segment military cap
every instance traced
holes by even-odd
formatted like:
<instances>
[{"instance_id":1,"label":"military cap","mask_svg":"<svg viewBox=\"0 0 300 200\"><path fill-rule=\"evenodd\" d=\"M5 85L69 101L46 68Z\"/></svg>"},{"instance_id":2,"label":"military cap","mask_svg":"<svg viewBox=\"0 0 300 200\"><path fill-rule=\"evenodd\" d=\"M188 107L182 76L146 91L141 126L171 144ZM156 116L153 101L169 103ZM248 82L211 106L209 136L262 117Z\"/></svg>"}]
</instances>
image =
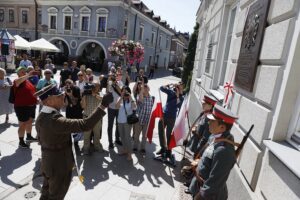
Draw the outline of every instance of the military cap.
<instances>
[{"instance_id":1,"label":"military cap","mask_svg":"<svg viewBox=\"0 0 300 200\"><path fill-rule=\"evenodd\" d=\"M46 99L50 96L58 96L63 94L65 92L62 92L62 91L58 89L56 84L51 84L49 85L45 87L44 87L33 95L38 96L39 96L39 97L42 101Z\"/></svg>"},{"instance_id":2,"label":"military cap","mask_svg":"<svg viewBox=\"0 0 300 200\"><path fill-rule=\"evenodd\" d=\"M207 115L207 118L211 120L221 120L226 123L229 124L233 124L238 117L239 116L237 116L229 110L219 105L215 105L215 106L212 113Z\"/></svg>"},{"instance_id":3,"label":"military cap","mask_svg":"<svg viewBox=\"0 0 300 200\"><path fill-rule=\"evenodd\" d=\"M212 105L215 106L215 105L218 101L214 96L207 94L205 94L202 100L202 103L207 103Z\"/></svg>"}]
</instances>

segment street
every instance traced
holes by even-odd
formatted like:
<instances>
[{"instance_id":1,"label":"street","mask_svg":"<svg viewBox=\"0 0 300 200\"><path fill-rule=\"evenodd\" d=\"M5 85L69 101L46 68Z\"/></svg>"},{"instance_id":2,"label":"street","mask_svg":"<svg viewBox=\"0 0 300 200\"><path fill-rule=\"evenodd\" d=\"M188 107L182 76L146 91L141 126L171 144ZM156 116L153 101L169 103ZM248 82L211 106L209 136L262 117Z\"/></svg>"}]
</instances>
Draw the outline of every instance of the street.
<instances>
[{"instance_id":1,"label":"street","mask_svg":"<svg viewBox=\"0 0 300 200\"><path fill-rule=\"evenodd\" d=\"M157 123L154 132L153 144L146 143L146 155L144 156L138 152L133 155L133 162L128 162L125 157L118 155L118 145L112 150L108 150L107 127L107 116L103 117L102 137L101 142L105 151L104 153L95 152L91 155L87 156L82 154L77 155L77 160L81 173L84 177L83 185L79 180L75 169L72 182L68 192L65 198L69 200L82 199L97 200L95 199L110 200L118 199L127 200L135 200L139 199L148 200L192 199L184 193L184 188L180 174L182 154L183 150L180 146L174 149L177 165L176 169L169 167L160 162L153 160L155 152L159 150L159 144L157 130ZM14 200L19 199L39 199L42 182L42 178L40 170L40 164L41 152L40 147L36 142L30 144L30 149L22 149L18 148L18 139L17 132L18 124L15 114L12 114L8 124L4 124L5 116L0 116L0 147L1 151L0 170L1 179L0 184L0 199ZM179 81L179 79L171 75L171 72L164 70L158 70L155 75L156 79L150 79L148 84L150 87L150 93L158 99L159 95L158 89L162 85ZM162 94L162 102L164 106L166 99L166 95ZM33 127L33 136L36 136L35 128ZM54 79L59 80L58 72ZM83 141L78 144L82 147ZM129 86L133 87L133 83Z\"/></svg>"}]
</instances>

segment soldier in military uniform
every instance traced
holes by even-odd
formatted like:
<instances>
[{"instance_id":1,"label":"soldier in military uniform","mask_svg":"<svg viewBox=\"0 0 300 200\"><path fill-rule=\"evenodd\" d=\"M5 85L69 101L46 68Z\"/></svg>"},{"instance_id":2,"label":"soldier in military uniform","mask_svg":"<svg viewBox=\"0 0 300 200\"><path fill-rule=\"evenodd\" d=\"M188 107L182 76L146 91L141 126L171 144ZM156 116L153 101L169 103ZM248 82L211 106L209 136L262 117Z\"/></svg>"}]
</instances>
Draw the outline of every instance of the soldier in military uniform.
<instances>
[{"instance_id":1,"label":"soldier in military uniform","mask_svg":"<svg viewBox=\"0 0 300 200\"><path fill-rule=\"evenodd\" d=\"M193 196L197 200L226 200L228 197L228 193L226 183L231 170L233 167L236 161L235 151L233 143L233 137L230 133L231 128L233 124L237 118L232 112L218 105L214 107L213 113L206 116L210 119L209 124L209 132L212 134L209 140L208 145L203 154L201 158L195 171L195 174L189 187L189 190Z\"/></svg>"},{"instance_id":2,"label":"soldier in military uniform","mask_svg":"<svg viewBox=\"0 0 300 200\"><path fill-rule=\"evenodd\" d=\"M208 124L209 118L208 120L207 115L211 113L215 104L216 104L218 100L214 97L212 95L206 94L205 94L202 101L202 107L203 111L201 112L199 122L197 128L197 130L188 142L188 144L187 144L189 148L195 155L194 157L195 157L207 142L209 137L210 137L210 133L208 129Z\"/></svg>"},{"instance_id":3,"label":"soldier in military uniform","mask_svg":"<svg viewBox=\"0 0 300 200\"><path fill-rule=\"evenodd\" d=\"M71 133L90 130L105 114L104 110L112 101L112 96L110 93L104 96L102 102L88 118L82 119L66 119L59 111L64 105L64 94L57 89L56 85L50 85L35 94L43 101L43 107L36 121L36 129L38 134L38 138L41 146L42 158L42 162L41 166L44 179L40 199L59 200L64 198L68 190L72 177L72 171L74 164L72 149Z\"/></svg>"}]
</instances>

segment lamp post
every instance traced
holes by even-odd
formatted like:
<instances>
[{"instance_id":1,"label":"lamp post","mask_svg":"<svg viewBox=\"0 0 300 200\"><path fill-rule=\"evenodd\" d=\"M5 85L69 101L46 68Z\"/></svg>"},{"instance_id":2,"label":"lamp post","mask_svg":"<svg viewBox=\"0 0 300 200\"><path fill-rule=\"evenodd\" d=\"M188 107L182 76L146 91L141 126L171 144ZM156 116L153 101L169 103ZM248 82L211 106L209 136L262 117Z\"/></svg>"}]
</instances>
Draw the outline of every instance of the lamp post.
<instances>
[{"instance_id":1,"label":"lamp post","mask_svg":"<svg viewBox=\"0 0 300 200\"><path fill-rule=\"evenodd\" d=\"M6 30L2 30L0 33L0 39L1 51L1 55L4 60L5 64L5 69L7 69L7 60L6 56L10 55L9 54L9 53L11 42L15 40L15 38Z\"/></svg>"}]
</instances>

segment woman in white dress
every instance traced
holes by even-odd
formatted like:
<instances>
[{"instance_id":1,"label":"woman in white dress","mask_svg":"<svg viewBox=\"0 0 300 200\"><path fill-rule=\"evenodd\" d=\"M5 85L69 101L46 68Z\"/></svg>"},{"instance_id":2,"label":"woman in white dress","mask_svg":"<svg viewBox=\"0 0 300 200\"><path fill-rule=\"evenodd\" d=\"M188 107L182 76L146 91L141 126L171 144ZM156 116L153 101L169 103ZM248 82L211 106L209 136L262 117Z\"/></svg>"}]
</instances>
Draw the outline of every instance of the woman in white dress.
<instances>
[{"instance_id":1,"label":"woman in white dress","mask_svg":"<svg viewBox=\"0 0 300 200\"><path fill-rule=\"evenodd\" d=\"M12 81L6 76L6 71L2 68L0 68L0 115L6 115L5 119L5 123L7 123L9 119L9 113L10 115L13 111L13 104L9 103L8 98L9 100L10 89L12 85Z\"/></svg>"}]
</instances>

